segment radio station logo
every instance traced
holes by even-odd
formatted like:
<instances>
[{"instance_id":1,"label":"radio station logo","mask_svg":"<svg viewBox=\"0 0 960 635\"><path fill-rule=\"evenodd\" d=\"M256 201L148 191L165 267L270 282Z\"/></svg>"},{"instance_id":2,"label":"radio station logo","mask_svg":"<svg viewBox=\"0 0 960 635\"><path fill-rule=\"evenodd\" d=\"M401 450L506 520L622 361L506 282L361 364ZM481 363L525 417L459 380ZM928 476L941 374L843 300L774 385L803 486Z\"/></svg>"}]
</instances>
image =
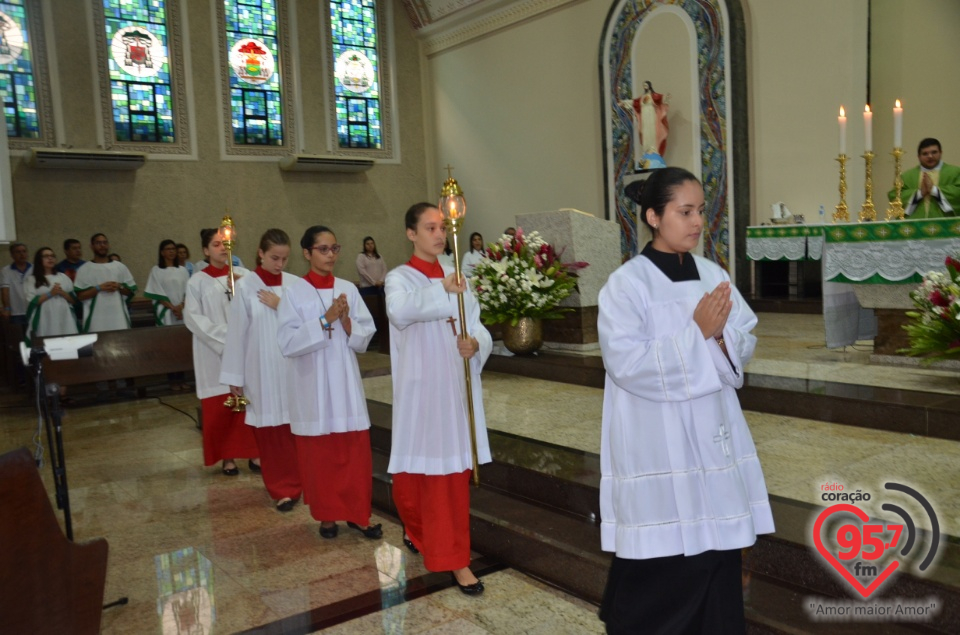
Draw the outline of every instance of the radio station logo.
<instances>
[{"instance_id":1,"label":"radio station logo","mask_svg":"<svg viewBox=\"0 0 960 635\"><path fill-rule=\"evenodd\" d=\"M914 488L896 482L886 482L884 487L891 502L883 502L880 509L897 517L900 522L882 522L874 519L858 505L871 501L873 495L864 491L846 492L842 483L829 483L821 486L822 500L832 504L817 515L812 528L812 542L827 567L833 570L854 593L867 601L899 571L914 563L919 573L927 571L936 558L940 542L940 523L934 508L926 498ZM827 601L807 606L813 618L832 616L852 620L861 615L867 619L877 615L910 619L924 619L938 612L935 597L921 601L899 600L882 607L875 601L874 606ZM918 504L925 514L930 531L918 531L915 519L900 504Z\"/></svg>"}]
</instances>

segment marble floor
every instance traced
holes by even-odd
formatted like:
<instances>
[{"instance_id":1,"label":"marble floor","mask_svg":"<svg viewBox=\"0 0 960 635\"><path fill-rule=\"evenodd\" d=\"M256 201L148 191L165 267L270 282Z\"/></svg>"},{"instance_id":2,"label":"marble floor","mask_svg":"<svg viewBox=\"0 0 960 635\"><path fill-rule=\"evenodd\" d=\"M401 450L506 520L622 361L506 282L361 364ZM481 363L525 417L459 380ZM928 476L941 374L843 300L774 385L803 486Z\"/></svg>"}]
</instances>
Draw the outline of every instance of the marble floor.
<instances>
[{"instance_id":1,"label":"marble floor","mask_svg":"<svg viewBox=\"0 0 960 635\"><path fill-rule=\"evenodd\" d=\"M337 540L321 539L306 507L298 506L289 514L276 513L260 479L242 464L240 477L222 477L216 468L203 468L200 434L191 418L198 403L193 395L172 395L161 398L69 409L64 418L66 464L75 539L79 542L102 536L110 542L105 602L128 596L129 604L108 609L103 612L102 633L178 633L175 616L187 609L208 633L233 633L290 618L373 591L387 595L406 581L427 574L420 558L408 553L402 544L402 529L393 519L375 515L371 522L383 524L385 538L373 542L342 526ZM336 628L339 633L578 633L601 632L594 607L507 569L487 578L488 593L478 600L443 591ZM37 421L31 407L20 397L6 395L1 398L0 453L33 444ZM52 500L52 480L48 463L39 470ZM504 631L503 624L519 625Z\"/></svg>"}]
</instances>

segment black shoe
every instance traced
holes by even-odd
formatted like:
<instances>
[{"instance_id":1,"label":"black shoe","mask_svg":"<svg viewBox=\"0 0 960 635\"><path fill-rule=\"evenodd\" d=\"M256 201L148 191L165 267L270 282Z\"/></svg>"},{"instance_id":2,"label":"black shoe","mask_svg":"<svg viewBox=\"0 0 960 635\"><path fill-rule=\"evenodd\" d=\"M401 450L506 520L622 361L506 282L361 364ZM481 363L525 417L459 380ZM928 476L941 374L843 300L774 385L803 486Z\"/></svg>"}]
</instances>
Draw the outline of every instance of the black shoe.
<instances>
[{"instance_id":1,"label":"black shoe","mask_svg":"<svg viewBox=\"0 0 960 635\"><path fill-rule=\"evenodd\" d=\"M290 512L294 507L297 501L290 499L288 499L282 502L276 504L276 509L280 512Z\"/></svg>"},{"instance_id":2,"label":"black shoe","mask_svg":"<svg viewBox=\"0 0 960 635\"><path fill-rule=\"evenodd\" d=\"M405 535L403 537L403 543L412 553L416 555L420 554L420 552L411 540Z\"/></svg>"},{"instance_id":3,"label":"black shoe","mask_svg":"<svg viewBox=\"0 0 960 635\"><path fill-rule=\"evenodd\" d=\"M239 468L235 466L233 468L229 468L223 467L222 469L222 473L227 476L235 476L239 475Z\"/></svg>"},{"instance_id":4,"label":"black shoe","mask_svg":"<svg viewBox=\"0 0 960 635\"><path fill-rule=\"evenodd\" d=\"M255 473L259 473L262 471L261 466L255 463L251 460L248 461L248 467L250 471Z\"/></svg>"},{"instance_id":5,"label":"black shoe","mask_svg":"<svg viewBox=\"0 0 960 635\"><path fill-rule=\"evenodd\" d=\"M484 590L484 586L482 581L478 579L476 583L468 585L461 585L458 581L452 571L451 575L456 585L463 594L473 596L478 596L483 594Z\"/></svg>"},{"instance_id":6,"label":"black shoe","mask_svg":"<svg viewBox=\"0 0 960 635\"><path fill-rule=\"evenodd\" d=\"M328 527L320 526L319 533L322 538L328 539L332 539L337 537L338 533L338 525L334 524L332 527Z\"/></svg>"},{"instance_id":7,"label":"black shoe","mask_svg":"<svg viewBox=\"0 0 960 635\"><path fill-rule=\"evenodd\" d=\"M372 539L378 539L382 537L382 528L381 524L373 525L363 528L356 524L351 522L347 522L348 527L359 531L366 537Z\"/></svg>"}]
</instances>

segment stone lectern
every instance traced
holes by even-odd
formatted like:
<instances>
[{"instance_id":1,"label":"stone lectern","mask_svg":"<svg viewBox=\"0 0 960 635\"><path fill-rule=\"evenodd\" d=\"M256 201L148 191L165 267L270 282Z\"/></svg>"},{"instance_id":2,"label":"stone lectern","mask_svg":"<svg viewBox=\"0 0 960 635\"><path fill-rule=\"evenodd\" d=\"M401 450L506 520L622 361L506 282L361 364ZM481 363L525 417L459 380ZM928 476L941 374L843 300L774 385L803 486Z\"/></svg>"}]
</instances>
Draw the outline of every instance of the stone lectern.
<instances>
[{"instance_id":1,"label":"stone lectern","mask_svg":"<svg viewBox=\"0 0 960 635\"><path fill-rule=\"evenodd\" d=\"M559 210L516 215L516 225L525 232L538 231L544 239L558 250L563 250L561 259L565 262L582 261L589 263L589 267L580 272L577 291L561 304L575 309L561 320L544 320L544 332L545 348L576 350L591 350L599 348L597 330L597 308L599 292L609 276L621 264L620 241L620 229L618 224L574 209Z\"/></svg>"}]
</instances>

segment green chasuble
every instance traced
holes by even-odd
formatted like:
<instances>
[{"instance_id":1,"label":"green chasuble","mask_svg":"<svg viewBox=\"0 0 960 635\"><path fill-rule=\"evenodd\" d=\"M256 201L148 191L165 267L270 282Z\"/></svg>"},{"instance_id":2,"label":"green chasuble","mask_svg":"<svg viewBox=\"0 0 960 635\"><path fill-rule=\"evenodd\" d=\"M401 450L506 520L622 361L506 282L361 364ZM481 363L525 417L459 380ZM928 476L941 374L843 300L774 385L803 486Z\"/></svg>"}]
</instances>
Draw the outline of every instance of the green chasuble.
<instances>
[{"instance_id":1,"label":"green chasuble","mask_svg":"<svg viewBox=\"0 0 960 635\"><path fill-rule=\"evenodd\" d=\"M942 163L939 174L939 181L937 185L941 194L953 211L944 211L936 198L931 197L928 210L922 198L916 205L914 212L906 217L912 219L938 218L940 217L957 215L960 208L960 167ZM903 173L902 178L904 185L901 192L901 200L905 210L909 209L910 204L919 187L920 175L920 167L918 166ZM892 201L895 196L895 190L891 190L888 194L888 198Z\"/></svg>"}]
</instances>

